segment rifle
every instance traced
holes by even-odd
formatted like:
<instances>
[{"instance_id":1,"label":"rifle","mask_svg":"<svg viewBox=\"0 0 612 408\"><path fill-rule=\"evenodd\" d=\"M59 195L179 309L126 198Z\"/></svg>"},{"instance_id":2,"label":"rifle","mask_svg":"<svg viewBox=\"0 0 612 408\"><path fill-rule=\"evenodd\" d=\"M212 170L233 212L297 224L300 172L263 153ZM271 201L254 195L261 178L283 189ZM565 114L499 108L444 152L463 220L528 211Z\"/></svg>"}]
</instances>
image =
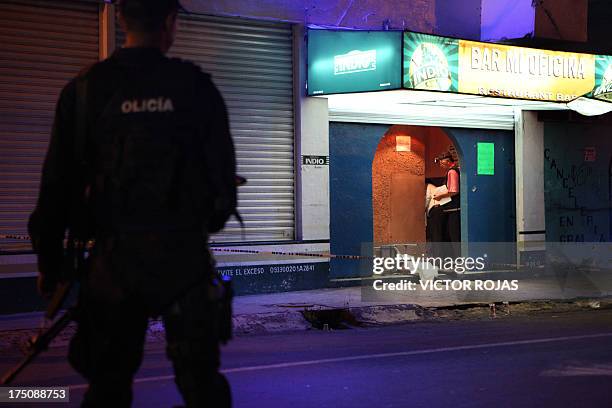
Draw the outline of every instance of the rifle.
<instances>
[{"instance_id":1,"label":"rifle","mask_svg":"<svg viewBox=\"0 0 612 408\"><path fill-rule=\"evenodd\" d=\"M77 310L75 305L71 307L59 318L47 328L47 323L53 321L62 307L65 301L72 289L76 280L76 276L81 273L84 267L85 253L85 246L80 244L78 241L69 240L69 244L66 253L62 273L62 281L58 283L57 287L50 300L44 316L43 323L38 333L30 338L25 345L25 355L21 361L14 367L7 372L0 380L0 385L7 385L11 383L23 369L29 365L40 353L46 350L54 338L70 324L75 318Z\"/></svg>"},{"instance_id":2,"label":"rifle","mask_svg":"<svg viewBox=\"0 0 612 408\"><path fill-rule=\"evenodd\" d=\"M93 246L93 240L86 243L69 237L62 269L62 280L58 285L50 300L44 316L43 324L38 334L30 338L25 345L26 353L23 359L0 379L0 385L9 385L21 371L31 363L39 354L47 349L52 340L70 324L75 319L78 310L76 305L71 307L58 319L47 328L46 324L55 318L78 280L86 268L87 253ZM232 302L234 295L231 278L215 273L211 283L212 296L216 301L217 324L218 338L225 345L232 337ZM244 185L247 181L243 176L235 175L236 186ZM235 215L238 219L243 229L244 228L242 219L236 210ZM214 263L211 269L215 270Z\"/></svg>"},{"instance_id":3,"label":"rifle","mask_svg":"<svg viewBox=\"0 0 612 408\"><path fill-rule=\"evenodd\" d=\"M88 166L86 160L86 142L88 125L87 81L84 76L78 76L76 83L76 134L74 146L74 156L79 167L77 186L73 191L72 204L72 210L73 218L70 224L69 233L63 262L60 274L60 281L48 304L39 333L28 340L25 346L25 356L20 363L6 373L1 379L1 386L11 383L21 371L31 363L36 356L47 349L52 340L76 317L77 306L72 306L58 319L47 328L48 323L52 321L57 315L76 282L80 277L86 266L86 250L93 245L93 241L87 241L88 233L88 212L89 190L87 174Z\"/></svg>"},{"instance_id":4,"label":"rifle","mask_svg":"<svg viewBox=\"0 0 612 408\"><path fill-rule=\"evenodd\" d=\"M34 358L43 351L47 349L52 340L74 319L75 312L74 308L70 308L55 322L46 330L41 330L41 332L29 339L26 345L27 349L25 357L14 367L7 372L1 379L1 385L7 385L11 383L22 370L32 362Z\"/></svg>"}]
</instances>

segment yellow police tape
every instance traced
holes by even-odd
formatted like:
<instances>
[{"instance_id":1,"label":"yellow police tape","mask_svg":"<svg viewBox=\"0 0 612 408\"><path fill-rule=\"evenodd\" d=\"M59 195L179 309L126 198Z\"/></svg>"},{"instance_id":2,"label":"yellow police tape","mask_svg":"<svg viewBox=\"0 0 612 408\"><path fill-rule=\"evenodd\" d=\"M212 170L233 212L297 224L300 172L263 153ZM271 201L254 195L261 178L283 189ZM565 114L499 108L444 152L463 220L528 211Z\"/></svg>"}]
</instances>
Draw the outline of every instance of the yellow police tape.
<instances>
[{"instance_id":1,"label":"yellow police tape","mask_svg":"<svg viewBox=\"0 0 612 408\"><path fill-rule=\"evenodd\" d=\"M293 256L316 257L342 259L370 259L373 258L368 256L348 255L337 255L326 253L291 252L275 251L267 251L251 249L241 249L219 248L210 248L211 252L234 253L247 254ZM9 240L31 241L30 237L26 235L0 234L0 239Z\"/></svg>"}]
</instances>

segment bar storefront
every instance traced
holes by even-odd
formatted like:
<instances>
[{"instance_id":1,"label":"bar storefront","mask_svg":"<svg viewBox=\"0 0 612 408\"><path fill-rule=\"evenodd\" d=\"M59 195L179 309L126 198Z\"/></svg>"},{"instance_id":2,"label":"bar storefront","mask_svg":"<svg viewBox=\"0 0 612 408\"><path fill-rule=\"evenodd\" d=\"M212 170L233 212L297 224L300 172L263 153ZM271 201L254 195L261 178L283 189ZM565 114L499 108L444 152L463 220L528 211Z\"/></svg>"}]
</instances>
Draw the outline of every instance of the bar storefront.
<instances>
[{"instance_id":1,"label":"bar storefront","mask_svg":"<svg viewBox=\"0 0 612 408\"><path fill-rule=\"evenodd\" d=\"M435 158L447 151L455 153L460 165L460 188L461 252L466 255L483 242L507 243L499 253L490 254L489 269L513 268L543 250L546 241L562 241L567 234L583 236L576 223L559 232L558 219L573 211L566 203L568 186L579 199L575 206L588 210L600 197L571 177L561 177L561 187L543 152L558 151L555 166L567 168L566 175L584 163L584 152L594 148L603 155L589 164L590 177L608 181L609 139L598 137L598 131L570 118L600 115L611 111L612 57L471 41L412 32L313 30L308 31L308 96L327 98L329 117L330 183L330 240L332 253L368 253L392 255L409 251L407 243L427 242L425 185L439 186L445 183L445 171L434 163ZM370 272L351 260L332 259L330 277L341 281L366 276ZM603 234L587 234L586 240L609 239L609 210L587 215L607 231ZM548 123L545 118L560 114L563 123Z\"/></svg>"}]
</instances>

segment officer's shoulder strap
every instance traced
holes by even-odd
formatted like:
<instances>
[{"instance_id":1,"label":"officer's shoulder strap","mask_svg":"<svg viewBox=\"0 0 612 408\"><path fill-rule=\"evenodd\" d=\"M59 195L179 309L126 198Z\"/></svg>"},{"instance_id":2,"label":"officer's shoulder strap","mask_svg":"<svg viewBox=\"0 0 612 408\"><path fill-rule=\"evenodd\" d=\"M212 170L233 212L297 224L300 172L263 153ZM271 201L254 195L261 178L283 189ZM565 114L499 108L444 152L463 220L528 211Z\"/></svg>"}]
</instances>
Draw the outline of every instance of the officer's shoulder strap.
<instances>
[{"instance_id":1,"label":"officer's shoulder strap","mask_svg":"<svg viewBox=\"0 0 612 408\"><path fill-rule=\"evenodd\" d=\"M74 122L75 129L73 141L73 149L74 161L76 164L76 183L72 186L69 234L69 239L73 239L77 236L84 238L79 234L83 233L85 226L84 213L85 193L86 187L90 182L87 175L89 174L87 167L88 163L86 151L89 129L88 77L90 71L93 66L89 66L81 71L75 80L75 124Z\"/></svg>"},{"instance_id":2,"label":"officer's shoulder strap","mask_svg":"<svg viewBox=\"0 0 612 408\"><path fill-rule=\"evenodd\" d=\"M97 62L95 63L91 63L85 66L81 69L77 75L77 78L83 77L88 75L91 70L92 70L94 66L98 65L101 62Z\"/></svg>"},{"instance_id":3,"label":"officer's shoulder strap","mask_svg":"<svg viewBox=\"0 0 612 408\"><path fill-rule=\"evenodd\" d=\"M115 58L111 57L102 61L88 65L80 71L75 81L76 88L75 109L75 129L74 152L75 162L83 168L87 165L86 147L89 133L90 124L95 123L95 118L91 117L92 113L90 109L89 94L90 82L98 77L101 72L110 69L116 69L118 64Z\"/></svg>"},{"instance_id":4,"label":"officer's shoulder strap","mask_svg":"<svg viewBox=\"0 0 612 408\"><path fill-rule=\"evenodd\" d=\"M181 58L172 57L168 59L170 64L172 64L175 68L175 69L179 70L185 74L193 76L194 80L205 80L210 81L210 74L203 71L199 65L190 61L181 59Z\"/></svg>"},{"instance_id":5,"label":"officer's shoulder strap","mask_svg":"<svg viewBox=\"0 0 612 408\"><path fill-rule=\"evenodd\" d=\"M201 72L201 70L200 66L190 61L181 58L175 57L168 57L168 62L176 66L180 66L184 69L188 69L197 71Z\"/></svg>"},{"instance_id":6,"label":"officer's shoulder strap","mask_svg":"<svg viewBox=\"0 0 612 408\"><path fill-rule=\"evenodd\" d=\"M88 84L87 75L79 75L76 80L75 120L74 149L74 159L78 166L84 166L86 159L85 149L86 145L88 130Z\"/></svg>"}]
</instances>

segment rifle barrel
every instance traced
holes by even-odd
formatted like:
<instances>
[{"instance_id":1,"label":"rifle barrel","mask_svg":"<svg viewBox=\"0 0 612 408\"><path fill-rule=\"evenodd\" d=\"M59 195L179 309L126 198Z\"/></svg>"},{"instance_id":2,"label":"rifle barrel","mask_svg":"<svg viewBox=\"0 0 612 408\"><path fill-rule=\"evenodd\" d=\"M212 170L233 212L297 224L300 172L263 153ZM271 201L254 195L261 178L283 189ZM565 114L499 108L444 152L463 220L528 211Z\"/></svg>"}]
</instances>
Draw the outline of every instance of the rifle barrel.
<instances>
[{"instance_id":1,"label":"rifle barrel","mask_svg":"<svg viewBox=\"0 0 612 408\"><path fill-rule=\"evenodd\" d=\"M16 366L11 369L1 378L0 383L2 385L7 385L11 383L23 369L29 365L36 356L46 349L51 342L74 318L74 310L71 308L66 311L56 322L46 330L40 333L34 340L30 346L26 355Z\"/></svg>"}]
</instances>

